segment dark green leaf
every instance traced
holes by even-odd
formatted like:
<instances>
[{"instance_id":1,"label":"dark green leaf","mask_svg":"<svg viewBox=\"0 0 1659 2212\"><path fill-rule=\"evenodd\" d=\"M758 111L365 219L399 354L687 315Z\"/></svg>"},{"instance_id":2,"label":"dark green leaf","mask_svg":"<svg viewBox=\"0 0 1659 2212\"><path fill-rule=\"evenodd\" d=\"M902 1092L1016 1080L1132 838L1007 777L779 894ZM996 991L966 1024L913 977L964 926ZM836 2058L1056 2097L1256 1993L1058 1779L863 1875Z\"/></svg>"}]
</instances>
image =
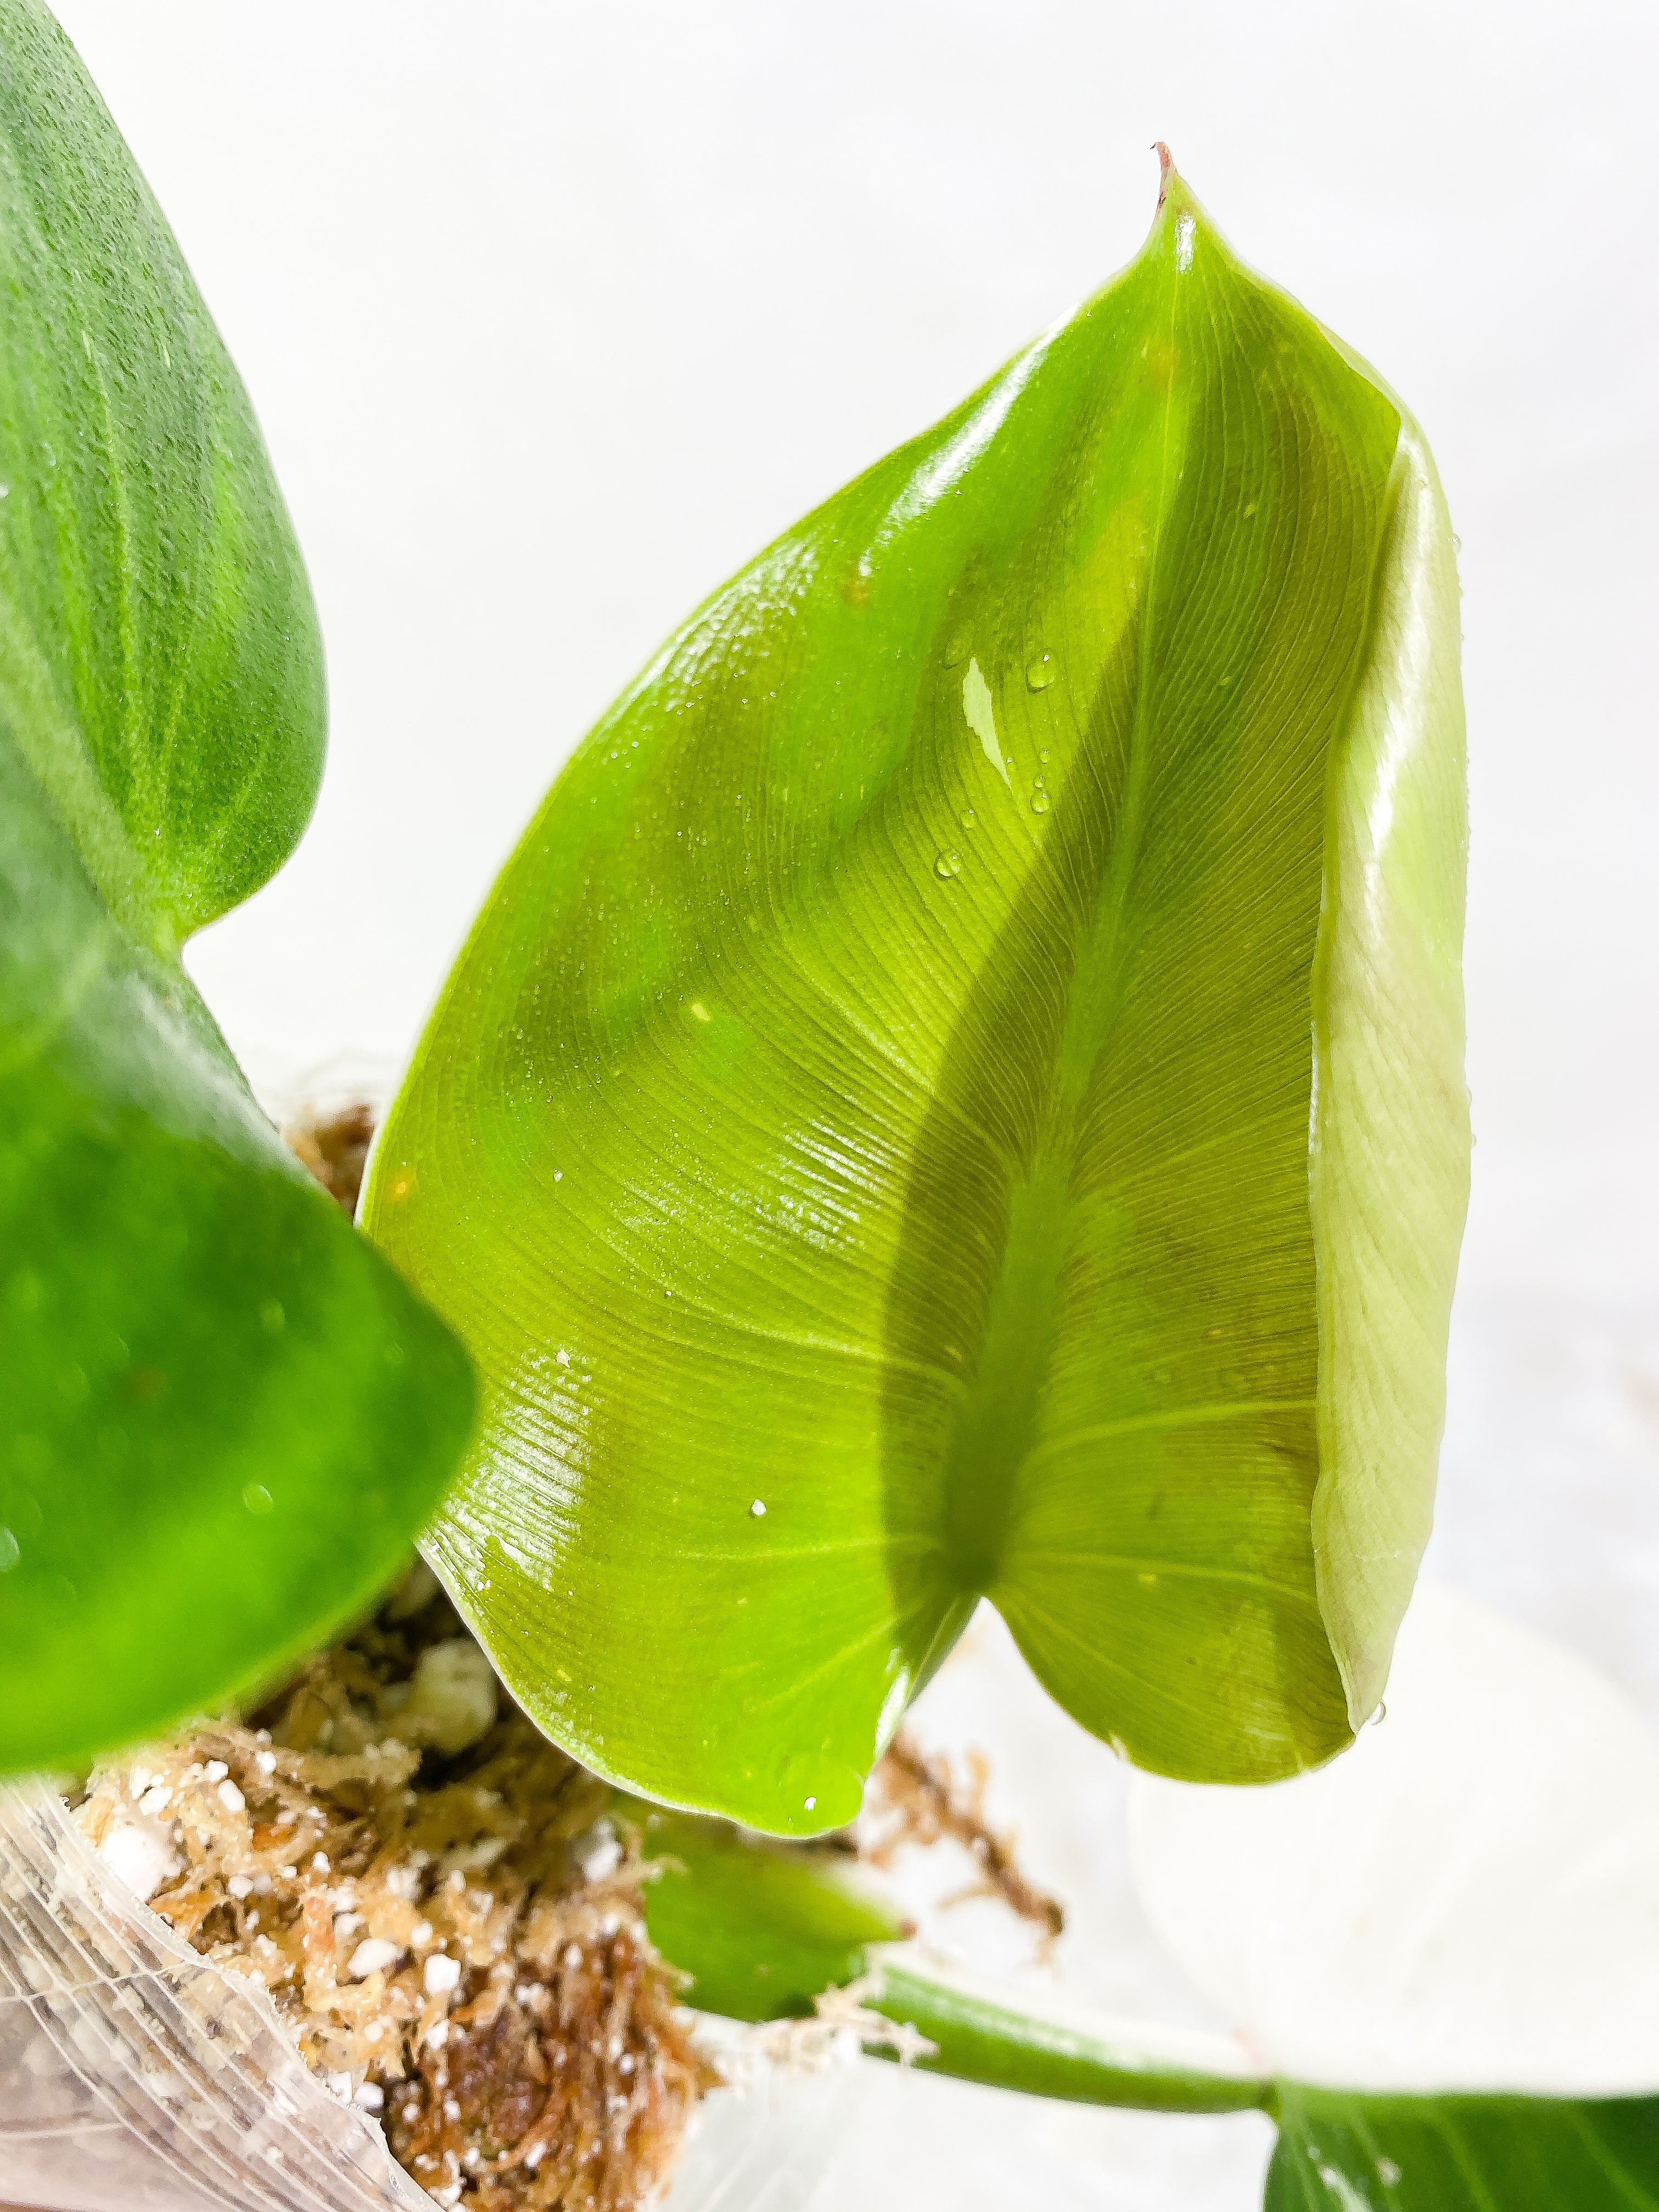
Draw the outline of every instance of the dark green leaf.
<instances>
[{"instance_id":1,"label":"dark green leaf","mask_svg":"<svg viewBox=\"0 0 1659 2212\"><path fill-rule=\"evenodd\" d=\"M1176 180L1137 263L951 416L794 528L696 616L592 733L511 860L450 982L381 1146L365 1220L473 1350L488 1386L483 1431L434 1537L434 1558L520 1700L591 1766L652 1794L794 1833L842 1821L900 1713L986 1593L1066 1710L1144 1765L1186 1777L1260 1781L1327 1759L1376 1703L1429 1520L1468 1143L1462 1069L1462 733L1450 535L1426 448L1391 396L1304 313L1237 263Z\"/></svg>"},{"instance_id":2,"label":"dark green leaf","mask_svg":"<svg viewBox=\"0 0 1659 2212\"><path fill-rule=\"evenodd\" d=\"M0 3L0 1769L67 1763L171 1720L251 1680L356 1607L386 1578L441 1491L467 1431L471 1379L454 1343L297 1167L256 1105L176 957L184 937L264 881L304 829L320 772L325 725L321 653L307 580L250 408L164 222L66 40L34 0Z\"/></svg>"},{"instance_id":3,"label":"dark green leaf","mask_svg":"<svg viewBox=\"0 0 1659 2212\"><path fill-rule=\"evenodd\" d=\"M1651 2212L1659 2206L1659 2097L1564 2100L1496 2095L1372 2096L1285 2085L1279 2093L1280 2136L1266 2187L1265 2212Z\"/></svg>"}]
</instances>

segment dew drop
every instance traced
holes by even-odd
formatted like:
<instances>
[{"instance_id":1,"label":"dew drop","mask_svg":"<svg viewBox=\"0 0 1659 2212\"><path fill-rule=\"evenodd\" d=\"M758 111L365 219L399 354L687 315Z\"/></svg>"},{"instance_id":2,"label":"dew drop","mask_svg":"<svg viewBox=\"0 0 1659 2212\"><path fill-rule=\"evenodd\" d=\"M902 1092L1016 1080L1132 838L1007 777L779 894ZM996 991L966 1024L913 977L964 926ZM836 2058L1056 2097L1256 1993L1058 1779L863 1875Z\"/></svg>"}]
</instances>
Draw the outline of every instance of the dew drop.
<instances>
[{"instance_id":1,"label":"dew drop","mask_svg":"<svg viewBox=\"0 0 1659 2212\"><path fill-rule=\"evenodd\" d=\"M959 855L954 852L941 852L937 858L934 866L936 873L940 878L948 880L959 875L962 863Z\"/></svg>"},{"instance_id":2,"label":"dew drop","mask_svg":"<svg viewBox=\"0 0 1659 2212\"><path fill-rule=\"evenodd\" d=\"M757 1498L750 1503L749 1511L751 1517L759 1518L766 1515L767 1508L763 1501Z\"/></svg>"},{"instance_id":3,"label":"dew drop","mask_svg":"<svg viewBox=\"0 0 1659 2212\"><path fill-rule=\"evenodd\" d=\"M1026 672L1028 685L1033 691L1040 691L1047 688L1055 678L1059 672L1057 662L1052 653L1045 652L1030 661Z\"/></svg>"},{"instance_id":4,"label":"dew drop","mask_svg":"<svg viewBox=\"0 0 1659 2212\"><path fill-rule=\"evenodd\" d=\"M241 1499L245 1510L255 1517L263 1517L270 1515L273 1510L274 1503L271 1493L264 1485L249 1481L242 1490Z\"/></svg>"},{"instance_id":5,"label":"dew drop","mask_svg":"<svg viewBox=\"0 0 1659 2212\"><path fill-rule=\"evenodd\" d=\"M948 641L944 650L943 660L945 667L951 668L957 665L968 656L969 641L964 633L957 633Z\"/></svg>"},{"instance_id":6,"label":"dew drop","mask_svg":"<svg viewBox=\"0 0 1659 2212\"><path fill-rule=\"evenodd\" d=\"M9 1527L0 1526L0 1572L7 1572L16 1566L21 1554L17 1538Z\"/></svg>"},{"instance_id":7,"label":"dew drop","mask_svg":"<svg viewBox=\"0 0 1659 2212\"><path fill-rule=\"evenodd\" d=\"M1037 815L1045 814L1049 810L1050 801L1049 797L1039 779L1033 790L1030 799L1031 811Z\"/></svg>"},{"instance_id":8,"label":"dew drop","mask_svg":"<svg viewBox=\"0 0 1659 2212\"><path fill-rule=\"evenodd\" d=\"M965 829L971 829L975 825L976 817L975 811L970 808L963 811L961 817L962 824Z\"/></svg>"}]
</instances>

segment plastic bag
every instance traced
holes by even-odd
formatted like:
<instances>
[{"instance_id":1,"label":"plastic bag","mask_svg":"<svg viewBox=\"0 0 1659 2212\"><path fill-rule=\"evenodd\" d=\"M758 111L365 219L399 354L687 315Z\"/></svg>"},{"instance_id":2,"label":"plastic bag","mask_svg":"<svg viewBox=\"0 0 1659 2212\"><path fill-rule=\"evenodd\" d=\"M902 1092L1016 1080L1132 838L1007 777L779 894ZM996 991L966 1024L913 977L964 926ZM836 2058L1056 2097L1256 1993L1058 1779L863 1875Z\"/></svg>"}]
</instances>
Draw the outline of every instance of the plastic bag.
<instances>
[{"instance_id":1,"label":"plastic bag","mask_svg":"<svg viewBox=\"0 0 1659 2212\"><path fill-rule=\"evenodd\" d=\"M88 1846L56 1793L40 1788L0 1787L0 2202L56 2212L435 2212L434 2201L392 2160L374 2120L335 2098L298 2057L262 1990L206 1962L123 1886ZM660 2212L801 2212L848 2100L856 2097L856 2067L802 2081L761 2071L744 2095L718 2092L702 2107Z\"/></svg>"}]
</instances>

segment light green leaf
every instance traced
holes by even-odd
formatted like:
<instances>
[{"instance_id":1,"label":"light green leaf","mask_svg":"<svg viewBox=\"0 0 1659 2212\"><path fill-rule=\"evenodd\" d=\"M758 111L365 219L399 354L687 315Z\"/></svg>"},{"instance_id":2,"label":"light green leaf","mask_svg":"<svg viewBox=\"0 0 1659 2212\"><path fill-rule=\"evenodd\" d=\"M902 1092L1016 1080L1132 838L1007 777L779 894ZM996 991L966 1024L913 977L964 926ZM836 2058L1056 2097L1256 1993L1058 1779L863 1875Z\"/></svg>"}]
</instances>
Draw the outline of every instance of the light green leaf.
<instances>
[{"instance_id":1,"label":"light green leaf","mask_svg":"<svg viewBox=\"0 0 1659 2212\"><path fill-rule=\"evenodd\" d=\"M750 2022L811 2015L817 1995L855 1981L870 1970L871 1946L894 1942L902 1933L897 1921L873 1896L824 1864L821 1856L778 1850L727 1826L620 1797L619 1817L637 1826L644 1856L659 1865L645 1892L649 1933L661 1954L690 1978L684 1998L700 2009Z\"/></svg>"},{"instance_id":2,"label":"light green leaf","mask_svg":"<svg viewBox=\"0 0 1659 2212\"><path fill-rule=\"evenodd\" d=\"M1280 2136L1267 2185L1264 2212L1651 2212L1659 2206L1659 2097L1577 2101L1495 2096L1367 2096L1284 2086L1276 2099Z\"/></svg>"},{"instance_id":3,"label":"light green leaf","mask_svg":"<svg viewBox=\"0 0 1659 2212\"><path fill-rule=\"evenodd\" d=\"M252 1680L355 1609L386 1579L440 1492L467 1431L471 1383L454 1342L299 1169L258 1109L176 957L184 937L261 884L293 848L312 809L324 750L322 658L307 583L250 408L163 221L67 40L36 0L0 0L0 1770L64 1764L169 1723Z\"/></svg>"},{"instance_id":4,"label":"light green leaf","mask_svg":"<svg viewBox=\"0 0 1659 2212\"><path fill-rule=\"evenodd\" d=\"M1258 1781L1326 1759L1375 1704L1429 1519L1468 1145L1458 976L1464 830L1455 586L1444 510L1422 439L1389 393L1292 302L1240 266L1176 179L1133 265L947 418L790 532L690 620L586 740L510 861L452 978L381 1143L365 1221L470 1346L487 1384L483 1425L431 1555L520 1701L591 1766L655 1796L793 1832L847 1819L869 1765L984 1592L1066 1709L1144 1765L1178 1775Z\"/></svg>"}]
</instances>

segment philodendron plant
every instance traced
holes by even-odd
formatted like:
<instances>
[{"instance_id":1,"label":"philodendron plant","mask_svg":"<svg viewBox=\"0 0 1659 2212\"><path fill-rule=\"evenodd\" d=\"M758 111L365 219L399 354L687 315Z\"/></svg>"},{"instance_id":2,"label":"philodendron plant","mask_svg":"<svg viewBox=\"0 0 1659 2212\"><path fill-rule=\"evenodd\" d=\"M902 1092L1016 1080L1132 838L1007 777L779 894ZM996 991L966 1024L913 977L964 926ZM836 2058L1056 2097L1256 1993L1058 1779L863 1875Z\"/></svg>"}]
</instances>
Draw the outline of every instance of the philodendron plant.
<instances>
[{"instance_id":1,"label":"philodendron plant","mask_svg":"<svg viewBox=\"0 0 1659 2212\"><path fill-rule=\"evenodd\" d=\"M450 979L376 1148L359 1234L301 1172L261 1112L179 961L187 937L266 880L301 836L323 759L322 656L305 575L250 408L163 221L70 47L40 0L0 0L0 1760L14 1772L57 1771L253 1692L362 1613L416 1539L521 1706L619 1793L668 1869L652 1889L652 1930L706 2008L761 2018L862 1974L949 2070L1060 2097L1282 2115L1273 2203L1507 2204L1527 2128L1563 2129L1578 2148L1523 2197L1529 2206L1659 2203L1654 2105L1342 2098L1243 2066L1206 2070L893 1963L894 1923L800 1851L769 1851L746 1830L802 1839L845 1823L907 1706L988 1598L1054 1699L1141 1770L1194 1783L1267 1784L1334 1759L1378 1705L1429 1527L1468 1152L1460 978L1465 825L1456 574L1427 446L1395 396L1335 337L1234 258L1165 158L1156 222L1134 264L948 416L786 534L678 631L575 754L499 880Z\"/></svg>"}]
</instances>

